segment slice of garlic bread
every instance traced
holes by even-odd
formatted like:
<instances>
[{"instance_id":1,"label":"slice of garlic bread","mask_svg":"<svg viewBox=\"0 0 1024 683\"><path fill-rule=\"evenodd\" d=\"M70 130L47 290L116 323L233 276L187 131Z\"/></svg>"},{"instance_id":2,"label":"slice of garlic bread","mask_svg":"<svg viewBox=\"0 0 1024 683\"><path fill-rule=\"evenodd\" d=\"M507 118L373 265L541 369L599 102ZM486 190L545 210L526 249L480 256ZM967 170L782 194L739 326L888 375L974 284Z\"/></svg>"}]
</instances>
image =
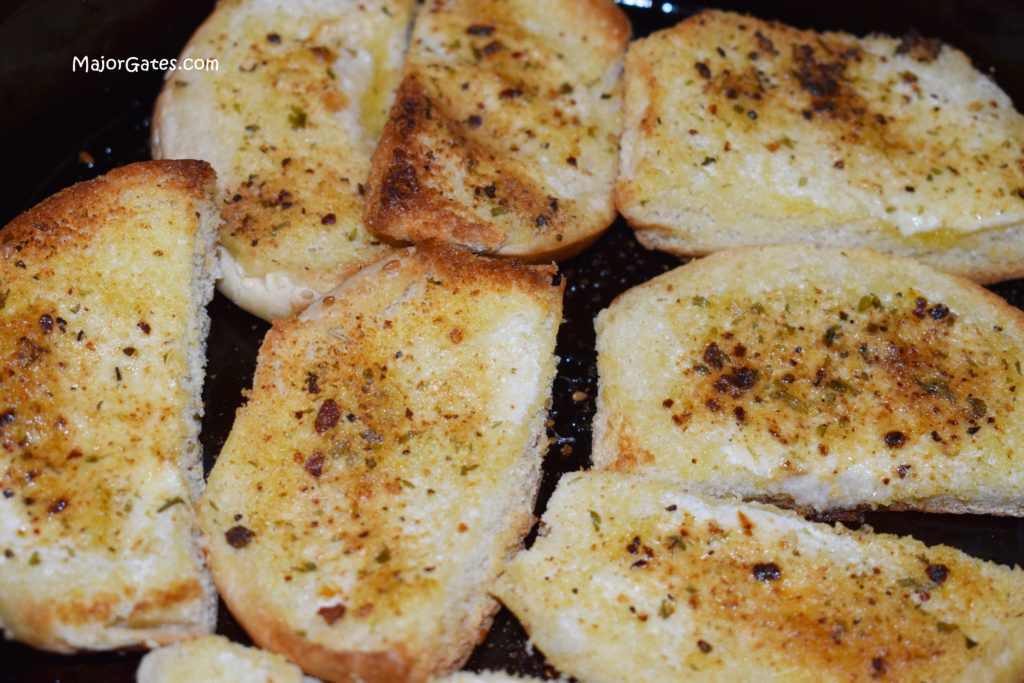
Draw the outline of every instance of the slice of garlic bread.
<instances>
[{"instance_id":1,"label":"slice of garlic bread","mask_svg":"<svg viewBox=\"0 0 1024 683\"><path fill-rule=\"evenodd\" d=\"M531 549L517 555L497 584L496 595L518 616L534 643L557 669L588 683L665 683L673 681L768 681L817 683L823 681L1019 681L1024 675L1024 645L1018 635L1024 626L1024 572L972 558L948 546L929 547L915 540L807 522L794 513L764 505L722 501L685 494L673 483L617 473L568 474L560 483L544 515L541 534Z\"/></svg>"},{"instance_id":2,"label":"slice of garlic bread","mask_svg":"<svg viewBox=\"0 0 1024 683\"><path fill-rule=\"evenodd\" d=\"M618 207L647 247L693 256L735 246L796 242L835 246L862 246L920 258L944 270L985 282L1024 276L1024 119L997 85L958 50L915 34L899 39L877 35L861 39L843 33L816 33L726 12L708 11L630 45L625 69L625 126L616 194Z\"/></svg>"},{"instance_id":3,"label":"slice of garlic bread","mask_svg":"<svg viewBox=\"0 0 1024 683\"><path fill-rule=\"evenodd\" d=\"M276 322L261 347L253 388L212 471L201 507L201 524L211 542L210 560L215 582L233 614L258 644L286 655L309 673L333 681L417 681L458 667L487 630L495 605L485 592L531 524L545 441L545 417L555 370L554 343L561 315L561 284L553 284L554 267L526 267L511 261L492 261L447 247L422 245L388 257L360 272L295 318Z\"/></svg>"},{"instance_id":4,"label":"slice of garlic bread","mask_svg":"<svg viewBox=\"0 0 1024 683\"><path fill-rule=\"evenodd\" d=\"M593 242L615 217L612 196L621 127L620 72L630 29L624 14L609 0L485 0L429 0L416 19L404 76L375 155L367 187L366 222L372 233L393 242L415 242L436 237L480 251L544 261L569 255Z\"/></svg>"},{"instance_id":5,"label":"slice of garlic bread","mask_svg":"<svg viewBox=\"0 0 1024 683\"><path fill-rule=\"evenodd\" d=\"M681 479L693 490L711 494L769 498L782 504L818 510L884 506L934 511L1024 515L1024 470L1016 455L1024 440L1024 423L1017 397L1024 386L1024 314L978 286L909 259L863 250L843 250L794 245L739 249L719 253L680 267L623 294L597 318L599 393L594 432L594 464L601 468L650 472Z\"/></svg>"},{"instance_id":6,"label":"slice of garlic bread","mask_svg":"<svg viewBox=\"0 0 1024 683\"><path fill-rule=\"evenodd\" d=\"M386 250L364 229L362 193L372 153L398 83L414 0L306 0L288 3L270 0L223 0L191 39L178 61L217 59L216 70L170 72L153 115L152 151L155 158L199 158L209 161L217 171L223 223L220 234L220 289L241 307L268 320L295 313L359 268L378 259Z\"/></svg>"},{"instance_id":7,"label":"slice of garlic bread","mask_svg":"<svg viewBox=\"0 0 1024 683\"><path fill-rule=\"evenodd\" d=\"M137 683L313 683L316 679L304 676L301 670L278 654L255 648L250 648L231 641L222 636L206 636L159 649L149 653L142 659L136 677Z\"/></svg>"},{"instance_id":8,"label":"slice of garlic bread","mask_svg":"<svg viewBox=\"0 0 1024 683\"><path fill-rule=\"evenodd\" d=\"M157 645L213 630L217 599L203 561L194 505L202 485L201 445L198 440L208 321L204 307L213 293L213 246L218 222L212 168L197 160L135 163L58 193L12 221L0 233L0 617L0 626L8 637L57 652Z\"/></svg>"}]
</instances>

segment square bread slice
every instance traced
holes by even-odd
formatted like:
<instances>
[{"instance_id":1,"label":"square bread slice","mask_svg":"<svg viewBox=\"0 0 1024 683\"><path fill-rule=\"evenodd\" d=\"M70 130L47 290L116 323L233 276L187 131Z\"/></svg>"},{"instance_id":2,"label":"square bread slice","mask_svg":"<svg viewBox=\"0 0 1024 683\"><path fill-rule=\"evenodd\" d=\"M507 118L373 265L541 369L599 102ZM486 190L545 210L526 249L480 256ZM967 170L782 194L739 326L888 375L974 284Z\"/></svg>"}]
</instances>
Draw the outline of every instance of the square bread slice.
<instances>
[{"instance_id":1,"label":"square bread slice","mask_svg":"<svg viewBox=\"0 0 1024 683\"><path fill-rule=\"evenodd\" d=\"M213 169L198 160L135 163L59 192L0 229L0 621L7 637L57 652L157 645L213 631L217 598L205 567L194 506L203 482L199 435L208 320L205 308L213 293L213 245L218 223Z\"/></svg>"},{"instance_id":2,"label":"square bread slice","mask_svg":"<svg viewBox=\"0 0 1024 683\"><path fill-rule=\"evenodd\" d=\"M403 79L374 157L367 187L366 222L372 233L391 242L408 243L436 237L479 251L540 261L571 255L594 241L615 218L612 195L621 129L621 93L619 87L623 55L631 31L627 18L610 0L429 0L416 18Z\"/></svg>"},{"instance_id":3,"label":"square bread slice","mask_svg":"<svg viewBox=\"0 0 1024 683\"><path fill-rule=\"evenodd\" d=\"M258 645L284 654L310 674L332 681L420 681L458 668L487 631L496 605L486 592L529 528L546 446L545 421L556 364L553 347L561 316L562 283L552 266L525 267L514 261L492 261L454 248L428 244L402 251L360 272L294 318L276 322L261 348L252 390L211 473L200 509L201 525L210 542L210 563L215 581L228 607Z\"/></svg>"},{"instance_id":4,"label":"square bread slice","mask_svg":"<svg viewBox=\"0 0 1024 683\"><path fill-rule=\"evenodd\" d=\"M387 250L363 227L363 189L373 151L398 84L415 2L411 0L222 0L194 34L178 60L218 60L215 69L170 72L153 114L152 151L154 158L194 158L208 160L217 171L223 225L220 231L220 289L242 308L269 320L299 311L353 272L379 258Z\"/></svg>"},{"instance_id":5,"label":"square bread slice","mask_svg":"<svg viewBox=\"0 0 1024 683\"><path fill-rule=\"evenodd\" d=\"M817 33L727 12L706 11L630 45L625 68L625 122L616 203L644 245L682 255L700 255L731 247L787 242L866 247L919 258L945 270L986 283L1024 275L1024 120L1008 97L960 51L913 33L900 39L877 35L859 38L843 33Z\"/></svg>"},{"instance_id":6,"label":"square bread slice","mask_svg":"<svg viewBox=\"0 0 1024 683\"><path fill-rule=\"evenodd\" d=\"M810 511L886 507L934 511L1024 516L1024 469L1019 456L1024 434L1020 393L1024 388L1024 313L972 282L937 271L914 260L865 250L792 245L725 250L678 268L626 292L596 318L599 386L595 419L593 461L596 468L643 472L679 479L688 489L712 495L765 499Z\"/></svg>"},{"instance_id":7,"label":"square bread slice","mask_svg":"<svg viewBox=\"0 0 1024 683\"><path fill-rule=\"evenodd\" d=\"M1024 572L972 558L948 546L929 547L917 540L808 522L794 513L765 505L721 501L683 493L674 483L614 473L583 472L564 476L548 505L537 542L510 562L494 593L521 620L534 644L558 670L587 683L668 683L674 681L776 681L780 683L862 681L1017 682L1024 676Z\"/></svg>"}]
</instances>

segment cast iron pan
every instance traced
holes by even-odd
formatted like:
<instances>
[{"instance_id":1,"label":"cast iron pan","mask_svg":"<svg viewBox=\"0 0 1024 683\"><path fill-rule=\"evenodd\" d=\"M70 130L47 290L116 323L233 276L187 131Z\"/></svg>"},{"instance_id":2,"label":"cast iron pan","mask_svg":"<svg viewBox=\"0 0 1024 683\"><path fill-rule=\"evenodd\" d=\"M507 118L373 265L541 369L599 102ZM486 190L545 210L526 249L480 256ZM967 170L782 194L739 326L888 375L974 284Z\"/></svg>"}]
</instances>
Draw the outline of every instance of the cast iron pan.
<instances>
[{"instance_id":1,"label":"cast iron pan","mask_svg":"<svg viewBox=\"0 0 1024 683\"><path fill-rule=\"evenodd\" d=\"M148 158L149 115L161 83L161 73L72 74L72 56L174 57L214 4L208 0L22 0L0 4L0 124L3 136L4 197L0 197L0 224L57 190L120 165ZM593 317L618 294L682 263L678 258L643 249L620 219L597 244L561 266L566 280L565 321L559 333L557 353L562 358L554 388L552 440L537 512L539 516L560 474L588 466L596 386ZM762 6L755 2L722 2L719 6L818 30L839 29L862 34L877 30L899 35L913 28L961 47L1010 94L1019 110L1024 109L1024 4L1018 1L916 0L899 3L875 0L852 3L821 3L814 0L790 0ZM238 309L218 294L208 309L212 318L202 437L208 472L228 433L243 389L249 387L259 345L268 325ZM879 531L912 535L928 544L947 543L983 559L1024 566L1024 521L992 517L879 512L866 514L866 521ZM140 652L66 656L40 652L17 644L0 642L0 682L133 681ZM540 655L526 647L526 635L509 612L501 610L487 639L474 652L466 667L473 670L496 669L543 677L554 673ZM700 9L698 4L632 0L626 8L637 37L668 26ZM221 604L218 632L245 643L250 641ZM1014 281L991 288L1017 306L1024 307L1024 281ZM575 392L586 393L586 400L574 401Z\"/></svg>"}]
</instances>

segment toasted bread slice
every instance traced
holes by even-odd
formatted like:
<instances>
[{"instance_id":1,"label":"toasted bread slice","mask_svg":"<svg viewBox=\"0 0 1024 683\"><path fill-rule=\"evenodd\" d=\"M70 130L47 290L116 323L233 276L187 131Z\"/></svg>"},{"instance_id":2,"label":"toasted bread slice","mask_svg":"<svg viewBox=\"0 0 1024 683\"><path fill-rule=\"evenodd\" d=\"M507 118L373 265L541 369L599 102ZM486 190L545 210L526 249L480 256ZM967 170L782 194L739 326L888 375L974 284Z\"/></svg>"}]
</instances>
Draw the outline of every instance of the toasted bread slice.
<instances>
[{"instance_id":1,"label":"toasted bread slice","mask_svg":"<svg viewBox=\"0 0 1024 683\"><path fill-rule=\"evenodd\" d=\"M213 631L217 600L203 560L194 504L202 485L201 447L198 438L208 321L204 307L213 293L213 246L218 222L212 168L198 161L135 163L58 193L15 219L0 232L0 624L9 637L57 652L155 645Z\"/></svg>"},{"instance_id":2,"label":"toasted bread slice","mask_svg":"<svg viewBox=\"0 0 1024 683\"><path fill-rule=\"evenodd\" d=\"M716 254L671 271L620 296L597 320L600 385L594 432L594 464L600 468L650 472L681 479L693 490L710 494L768 498L778 503L817 510L885 506L943 512L1024 515L1024 470L1015 454L1024 442L1024 427L1018 395L1024 387L1024 314L978 286L909 259L863 250L843 250L796 245L739 249Z\"/></svg>"},{"instance_id":3,"label":"toasted bread slice","mask_svg":"<svg viewBox=\"0 0 1024 683\"><path fill-rule=\"evenodd\" d=\"M386 250L362 226L363 188L373 150L398 83L414 0L305 0L287 3L262 0L223 0L190 40L178 61L217 59L216 70L170 72L154 112L152 148L154 158L198 158L207 160L217 169L224 222L220 232L221 290L244 309L269 320L297 312L359 268L378 259Z\"/></svg>"},{"instance_id":4,"label":"toasted bread slice","mask_svg":"<svg viewBox=\"0 0 1024 683\"><path fill-rule=\"evenodd\" d=\"M407 243L436 237L482 252L517 256L538 261L571 255L593 242L615 217L612 196L621 123L621 96L619 84L624 49L630 33L628 19L610 0L485 0L429 0L417 17L402 82L374 157L367 187L366 220L371 232L389 241Z\"/></svg>"},{"instance_id":5,"label":"toasted bread slice","mask_svg":"<svg viewBox=\"0 0 1024 683\"><path fill-rule=\"evenodd\" d=\"M258 644L286 655L309 673L333 681L417 681L458 668L487 629L495 606L485 591L529 528L546 442L544 424L555 368L554 345L561 314L561 285L553 284L554 267L525 267L514 262L492 261L447 247L424 245L388 257L356 275L295 318L277 322L262 345L250 400L240 411L209 480L200 519L211 544L210 562L216 584L233 614Z\"/></svg>"},{"instance_id":6,"label":"toasted bread slice","mask_svg":"<svg viewBox=\"0 0 1024 683\"><path fill-rule=\"evenodd\" d=\"M312 683L317 679L304 676L301 670L278 654L241 645L221 636L206 636L159 649L149 653L142 659L136 677L137 683Z\"/></svg>"},{"instance_id":7,"label":"toasted bread slice","mask_svg":"<svg viewBox=\"0 0 1024 683\"><path fill-rule=\"evenodd\" d=\"M764 505L720 501L682 493L674 483L621 474L585 472L564 477L544 513L541 535L531 549L515 557L497 584L496 595L518 616L534 643L559 670L586 682L751 681L1019 681L1024 674L1024 644L1017 635L1024 626L1024 572L971 558L950 546L928 547L916 540L807 522L794 513Z\"/></svg>"},{"instance_id":8,"label":"toasted bread slice","mask_svg":"<svg viewBox=\"0 0 1024 683\"><path fill-rule=\"evenodd\" d=\"M804 31L727 12L707 11L632 44L625 61L625 125L616 195L618 207L646 246L685 255L699 255L734 246L797 242L836 246L862 246L920 258L938 267L985 283L1024 275L1024 166L1019 162L1024 141L1024 120L1007 96L960 51L914 34L898 39L877 35L861 39L847 34Z\"/></svg>"}]
</instances>

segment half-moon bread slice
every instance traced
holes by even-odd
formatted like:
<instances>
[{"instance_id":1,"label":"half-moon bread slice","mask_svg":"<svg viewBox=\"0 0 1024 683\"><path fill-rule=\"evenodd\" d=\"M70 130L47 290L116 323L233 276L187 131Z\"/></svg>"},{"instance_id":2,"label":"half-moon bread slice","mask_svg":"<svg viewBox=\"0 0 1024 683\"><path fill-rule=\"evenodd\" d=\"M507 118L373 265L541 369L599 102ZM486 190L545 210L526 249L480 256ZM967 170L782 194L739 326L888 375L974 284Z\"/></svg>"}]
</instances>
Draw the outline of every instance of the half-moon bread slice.
<instances>
[{"instance_id":1,"label":"half-moon bread slice","mask_svg":"<svg viewBox=\"0 0 1024 683\"><path fill-rule=\"evenodd\" d=\"M223 225L220 232L220 290L243 308L268 320L295 313L359 268L378 259L386 250L363 228L363 192L372 153L397 86L415 3L411 0L302 0L298 2L274 2L267 0L223 0L195 33L177 61L217 60L217 69L170 71L153 116L152 150L154 158L199 158L209 161L217 171Z\"/></svg>"},{"instance_id":2,"label":"half-moon bread slice","mask_svg":"<svg viewBox=\"0 0 1024 683\"><path fill-rule=\"evenodd\" d=\"M221 635L203 637L179 643L149 653L141 660L136 677L137 683L315 683L316 679L304 676L301 670L278 654L234 643Z\"/></svg>"},{"instance_id":3,"label":"half-moon bread slice","mask_svg":"<svg viewBox=\"0 0 1024 683\"><path fill-rule=\"evenodd\" d=\"M928 547L917 540L808 522L795 513L759 504L722 501L683 493L675 483L621 474L585 472L564 476L549 503L537 542L512 560L495 593L517 615L537 648L563 673L587 683L667 683L675 681L755 681L795 683L874 681L1017 682L1024 676L1024 571L977 560L947 546Z\"/></svg>"},{"instance_id":4,"label":"half-moon bread slice","mask_svg":"<svg viewBox=\"0 0 1024 683\"><path fill-rule=\"evenodd\" d=\"M132 164L60 192L15 219L0 232L0 624L7 636L55 652L157 645L213 631L217 596L205 568L194 505L203 483L199 431L208 319L204 308L213 294L213 245L218 224L213 170L201 161L166 161Z\"/></svg>"},{"instance_id":5,"label":"half-moon bread slice","mask_svg":"<svg viewBox=\"0 0 1024 683\"><path fill-rule=\"evenodd\" d=\"M630 29L626 16L609 0L429 0L417 16L402 83L375 154L367 188L366 221L371 232L391 242L408 243L436 237L479 251L543 261L567 256L589 245L614 219L612 188L616 172L621 119L620 73Z\"/></svg>"},{"instance_id":6,"label":"half-moon bread slice","mask_svg":"<svg viewBox=\"0 0 1024 683\"><path fill-rule=\"evenodd\" d=\"M646 246L684 255L699 255L737 246L791 242L871 248L920 258L942 269L985 282L1024 276L1024 119L992 78L974 68L964 52L912 33L900 39L879 35L860 38L844 33L817 33L727 12L706 11L630 45L625 72L625 123L616 204Z\"/></svg>"},{"instance_id":7,"label":"half-moon bread slice","mask_svg":"<svg viewBox=\"0 0 1024 683\"><path fill-rule=\"evenodd\" d=\"M890 507L932 511L1024 515L1024 423L1018 398L1024 387L1024 314L977 285L906 258L855 249L843 250L794 245L727 250L690 263L624 293L597 318L599 394L594 430L594 464L600 468L654 473L679 479L691 490L709 494L761 498L812 510Z\"/></svg>"},{"instance_id":8,"label":"half-moon bread slice","mask_svg":"<svg viewBox=\"0 0 1024 683\"><path fill-rule=\"evenodd\" d=\"M255 642L300 664L306 672L331 681L417 681L458 668L487 630L496 603L485 593L530 526L546 441L545 420L555 368L554 345L561 314L562 285L553 267L525 267L513 261L492 261L448 246L423 245L390 255L351 278L295 318L277 321L261 347L253 388L212 471L201 507L201 524L210 541L210 562L214 579L227 605Z\"/></svg>"}]
</instances>

